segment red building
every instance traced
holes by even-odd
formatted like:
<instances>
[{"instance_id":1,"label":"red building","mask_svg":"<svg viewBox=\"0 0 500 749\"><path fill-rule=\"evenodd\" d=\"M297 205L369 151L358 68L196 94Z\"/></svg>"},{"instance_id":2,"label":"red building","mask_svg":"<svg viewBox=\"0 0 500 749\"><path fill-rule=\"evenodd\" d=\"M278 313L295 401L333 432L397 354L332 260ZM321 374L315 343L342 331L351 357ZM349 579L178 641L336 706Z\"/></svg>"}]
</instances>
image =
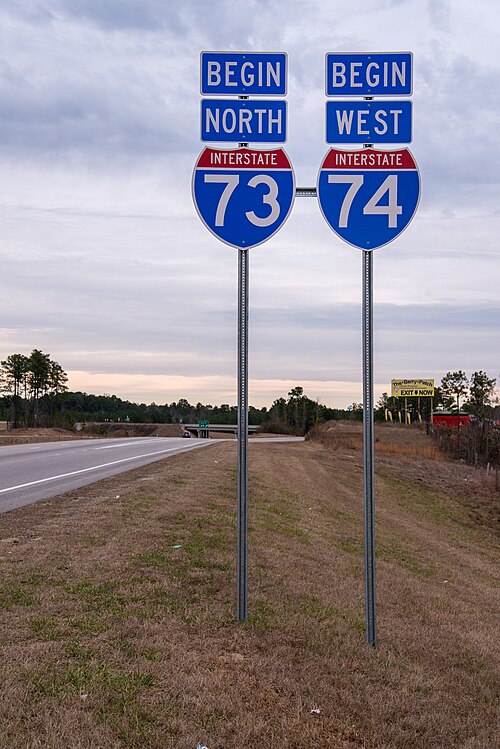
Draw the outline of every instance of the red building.
<instances>
[{"instance_id":1,"label":"red building","mask_svg":"<svg viewBox=\"0 0 500 749\"><path fill-rule=\"evenodd\" d=\"M458 414L450 411L440 411L438 412L434 412L432 416L432 421L435 426L445 426L449 428L458 428ZM460 413L460 426L464 426L470 422L471 418L470 414Z\"/></svg>"}]
</instances>

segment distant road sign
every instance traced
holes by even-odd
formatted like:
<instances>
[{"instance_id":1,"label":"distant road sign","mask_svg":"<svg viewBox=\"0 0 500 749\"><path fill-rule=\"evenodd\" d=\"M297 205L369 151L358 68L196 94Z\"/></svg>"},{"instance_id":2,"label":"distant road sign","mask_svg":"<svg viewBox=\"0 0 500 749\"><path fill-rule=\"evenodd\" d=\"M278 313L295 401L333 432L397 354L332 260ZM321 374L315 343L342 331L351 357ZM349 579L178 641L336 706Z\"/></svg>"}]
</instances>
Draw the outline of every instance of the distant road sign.
<instances>
[{"instance_id":1,"label":"distant road sign","mask_svg":"<svg viewBox=\"0 0 500 749\"><path fill-rule=\"evenodd\" d=\"M224 243L239 249L247 249L263 243L276 233L286 220L291 210L295 195L295 180L292 165L283 149L257 150L246 148L227 150L206 148L201 154L195 166L192 185L194 201L201 219L207 228Z\"/></svg>"},{"instance_id":2,"label":"distant road sign","mask_svg":"<svg viewBox=\"0 0 500 749\"><path fill-rule=\"evenodd\" d=\"M434 379L400 379L402 380L391 379L391 395L394 397L425 397L434 396Z\"/></svg>"},{"instance_id":3,"label":"distant road sign","mask_svg":"<svg viewBox=\"0 0 500 749\"><path fill-rule=\"evenodd\" d=\"M412 94L412 80L413 56L411 52L401 53L326 53L326 96L399 96Z\"/></svg>"},{"instance_id":4,"label":"distant road sign","mask_svg":"<svg viewBox=\"0 0 500 749\"><path fill-rule=\"evenodd\" d=\"M407 148L395 151L382 151L374 149L351 151L332 149L328 152L319 170L317 190L320 207L327 222L338 236L350 244L364 250L373 250L394 240L407 226L415 214L420 196L420 179L417 164Z\"/></svg>"},{"instance_id":5,"label":"distant road sign","mask_svg":"<svg viewBox=\"0 0 500 749\"><path fill-rule=\"evenodd\" d=\"M201 94L211 96L234 96L247 95L270 96L285 96L287 91L287 54L270 52L206 52L201 52Z\"/></svg>"},{"instance_id":6,"label":"distant road sign","mask_svg":"<svg viewBox=\"0 0 500 749\"><path fill-rule=\"evenodd\" d=\"M326 102L326 143L361 143L366 144L393 143L410 143L412 139L412 101L387 102L369 101L348 101L334 100Z\"/></svg>"},{"instance_id":7,"label":"distant road sign","mask_svg":"<svg viewBox=\"0 0 500 749\"><path fill-rule=\"evenodd\" d=\"M206 99L201 101L201 141L206 142L241 142L282 143L286 141L287 111L287 105L285 101L277 100L232 100Z\"/></svg>"}]
</instances>

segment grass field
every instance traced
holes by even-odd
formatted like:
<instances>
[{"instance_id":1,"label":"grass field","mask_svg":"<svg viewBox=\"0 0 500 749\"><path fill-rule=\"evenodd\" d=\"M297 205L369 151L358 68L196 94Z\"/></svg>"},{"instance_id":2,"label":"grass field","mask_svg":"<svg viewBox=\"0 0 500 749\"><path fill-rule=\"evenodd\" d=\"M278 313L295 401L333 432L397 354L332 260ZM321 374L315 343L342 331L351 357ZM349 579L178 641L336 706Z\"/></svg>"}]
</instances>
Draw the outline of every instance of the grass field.
<instances>
[{"instance_id":1,"label":"grass field","mask_svg":"<svg viewBox=\"0 0 500 749\"><path fill-rule=\"evenodd\" d=\"M499 694L500 678L498 544L499 495L478 470L443 458L421 432L396 426L377 430L376 509L378 648L367 647L364 633L362 458L359 425L338 424L303 444L250 445L249 618L245 624L235 622L236 445L229 442L169 459L0 517L0 748L18 749L195 749L200 742L210 749L435 749L494 749L499 746Z\"/></svg>"}]
</instances>

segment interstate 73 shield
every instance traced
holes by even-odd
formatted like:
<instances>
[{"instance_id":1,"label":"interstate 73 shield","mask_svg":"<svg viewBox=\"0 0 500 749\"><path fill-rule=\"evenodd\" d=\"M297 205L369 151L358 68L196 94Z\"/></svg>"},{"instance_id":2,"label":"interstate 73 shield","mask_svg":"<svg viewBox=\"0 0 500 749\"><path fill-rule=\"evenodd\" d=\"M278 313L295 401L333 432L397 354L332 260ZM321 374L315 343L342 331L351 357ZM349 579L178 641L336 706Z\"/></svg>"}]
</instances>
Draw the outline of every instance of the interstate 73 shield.
<instances>
[{"instance_id":1,"label":"interstate 73 shield","mask_svg":"<svg viewBox=\"0 0 500 749\"><path fill-rule=\"evenodd\" d=\"M337 235L346 242L365 251L373 250L391 242L407 227L416 212L420 195L420 178L417 165L408 148L392 151L368 149L360 150L343 150L331 149L327 154L319 170L317 191L320 207L326 221Z\"/></svg>"},{"instance_id":2,"label":"interstate 73 shield","mask_svg":"<svg viewBox=\"0 0 500 749\"><path fill-rule=\"evenodd\" d=\"M205 148L198 159L193 174L192 188L194 202L201 219L210 232L227 244L238 249L246 249L257 246L272 237L282 226L290 213L295 197L295 179L292 165L283 149L258 150L242 147L237 149L223 149Z\"/></svg>"}]
</instances>

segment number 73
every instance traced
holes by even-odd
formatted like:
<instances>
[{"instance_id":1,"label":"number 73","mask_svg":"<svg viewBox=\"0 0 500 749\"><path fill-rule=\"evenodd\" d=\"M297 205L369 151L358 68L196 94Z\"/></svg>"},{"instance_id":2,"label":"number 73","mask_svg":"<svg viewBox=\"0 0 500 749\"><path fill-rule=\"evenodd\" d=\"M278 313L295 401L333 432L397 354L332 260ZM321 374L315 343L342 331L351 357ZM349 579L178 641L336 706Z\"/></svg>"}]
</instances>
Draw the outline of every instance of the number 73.
<instances>
[{"instance_id":1,"label":"number 73","mask_svg":"<svg viewBox=\"0 0 500 749\"><path fill-rule=\"evenodd\" d=\"M397 216L402 214L402 207L397 204L397 175L390 175L383 182L363 208L363 214L370 215L388 215L388 228L397 228ZM339 228L347 228L349 220L350 210L355 196L363 184L365 176L353 174L349 175L337 174L329 174L327 183L350 184L341 206L339 221ZM380 205L379 202L388 191L388 205Z\"/></svg>"},{"instance_id":2,"label":"number 73","mask_svg":"<svg viewBox=\"0 0 500 749\"><path fill-rule=\"evenodd\" d=\"M268 175L264 174L259 174L252 177L248 182L248 186L254 188L262 184L269 188L268 193L261 196L262 202L270 207L270 213L264 217L260 217L253 211L247 211L245 214L251 223L260 227L266 227L271 225L279 218L280 210L280 206L277 199L278 193L278 185L274 179ZM236 174L206 174L204 177L204 183L216 183L225 184L226 186L222 192L217 207L215 219L215 226L220 227L224 226L227 206L230 198L239 183L240 177Z\"/></svg>"}]
</instances>

